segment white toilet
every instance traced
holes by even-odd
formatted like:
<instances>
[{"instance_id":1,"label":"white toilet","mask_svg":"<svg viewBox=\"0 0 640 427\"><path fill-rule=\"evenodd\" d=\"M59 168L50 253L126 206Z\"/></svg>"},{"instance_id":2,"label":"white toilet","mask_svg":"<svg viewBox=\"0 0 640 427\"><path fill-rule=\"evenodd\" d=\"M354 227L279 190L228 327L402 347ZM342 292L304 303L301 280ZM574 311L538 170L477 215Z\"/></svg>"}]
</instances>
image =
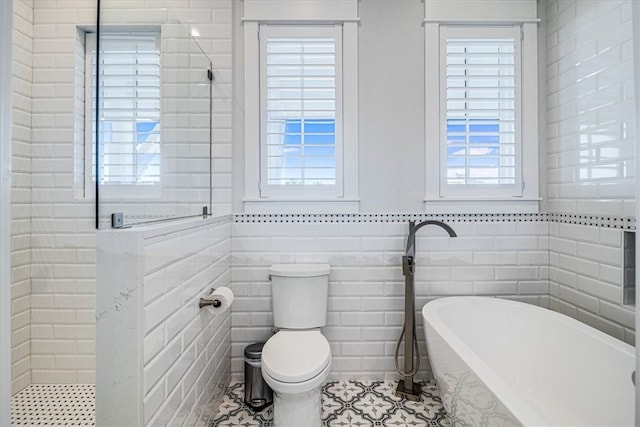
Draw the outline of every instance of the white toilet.
<instances>
[{"instance_id":1,"label":"white toilet","mask_svg":"<svg viewBox=\"0 0 640 427\"><path fill-rule=\"evenodd\" d=\"M270 271L274 319L274 326L280 330L266 342L262 351L262 374L266 382L274 390L274 427L321 426L321 385L327 377L331 367L331 350L328 342L319 329L326 324L329 264L280 264L271 266Z\"/></svg>"}]
</instances>

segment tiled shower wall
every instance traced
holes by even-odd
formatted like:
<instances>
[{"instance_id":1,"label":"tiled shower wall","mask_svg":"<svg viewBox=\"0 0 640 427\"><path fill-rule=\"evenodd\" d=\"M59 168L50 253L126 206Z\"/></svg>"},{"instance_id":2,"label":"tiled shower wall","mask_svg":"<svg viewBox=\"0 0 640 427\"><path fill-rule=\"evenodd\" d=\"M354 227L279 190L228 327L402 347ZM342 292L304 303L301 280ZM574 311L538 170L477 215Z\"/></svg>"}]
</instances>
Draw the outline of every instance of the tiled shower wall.
<instances>
[{"instance_id":1,"label":"tiled shower wall","mask_svg":"<svg viewBox=\"0 0 640 427\"><path fill-rule=\"evenodd\" d=\"M547 99L548 133L547 155L548 203L549 212L572 219L573 224L557 223L550 226L550 307L572 316L629 342L633 342L634 308L622 305L622 287L622 230L594 225L590 218L632 218L635 214L635 163L634 90L631 1L552 1L546 2L548 95Z\"/></svg>"},{"instance_id":2,"label":"tiled shower wall","mask_svg":"<svg viewBox=\"0 0 640 427\"><path fill-rule=\"evenodd\" d=\"M30 325L31 277L31 225L30 221L31 213L30 201L31 197L31 134L32 81L33 17L33 0L15 0L14 4L13 55L13 96L12 157L11 162L12 184L11 261L11 288L12 302L11 307L12 345L12 391L17 392L31 383L31 354L30 349L31 329Z\"/></svg>"},{"instance_id":3,"label":"tiled shower wall","mask_svg":"<svg viewBox=\"0 0 640 427\"><path fill-rule=\"evenodd\" d=\"M232 312L232 371L235 379L242 379L243 349L249 343L266 340L272 332L271 292L267 268L273 263L327 263L331 264L328 323L323 332L331 344L333 358L331 375L333 379L371 378L375 379L396 378L393 357L404 316L404 282L401 265L409 219L422 220L428 216L400 215L262 215L238 215L232 227L232 287L236 297ZM433 227L422 228L417 237L416 298L418 332L421 354L426 354L419 309L432 298L453 295L489 295L520 300L548 307L548 223L545 215L452 215L439 218L452 226L459 237L451 238L441 229ZM429 367L423 357L420 378L427 378Z\"/></svg>"},{"instance_id":4,"label":"tiled shower wall","mask_svg":"<svg viewBox=\"0 0 640 427\"><path fill-rule=\"evenodd\" d=\"M76 141L75 80L78 74L76 56L76 24L88 25L95 22L95 4L88 2L56 1L34 1L32 138L31 143L31 264L31 325L32 383L90 383L94 382L95 290L95 232L93 228L93 204L91 200L80 198L74 193L74 147L82 141Z\"/></svg>"},{"instance_id":5,"label":"tiled shower wall","mask_svg":"<svg viewBox=\"0 0 640 427\"><path fill-rule=\"evenodd\" d=\"M78 59L78 30L95 28L97 2L70 0L15 0L15 56L13 85L15 89L13 163L14 179L12 264L13 332L13 391L17 392L29 383L93 383L95 378L95 240L93 200L82 195L77 188L76 164L83 150L77 150L81 133L76 124L83 115L78 102L77 80L83 76ZM154 2L105 0L103 17L110 25L159 25L177 20L198 26L200 44L213 60L216 79L214 86L214 175L213 180L214 214L223 215L230 213L230 159L231 135L230 112L231 0L177 2L160 0Z\"/></svg>"}]
</instances>

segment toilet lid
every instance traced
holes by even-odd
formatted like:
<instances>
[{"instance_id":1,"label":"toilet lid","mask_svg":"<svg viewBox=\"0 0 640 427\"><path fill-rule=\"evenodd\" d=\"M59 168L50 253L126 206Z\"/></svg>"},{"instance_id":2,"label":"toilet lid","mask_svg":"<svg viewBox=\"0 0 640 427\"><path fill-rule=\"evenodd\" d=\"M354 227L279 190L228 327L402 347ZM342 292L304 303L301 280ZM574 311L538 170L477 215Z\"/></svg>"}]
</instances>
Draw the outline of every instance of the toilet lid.
<instances>
[{"instance_id":1,"label":"toilet lid","mask_svg":"<svg viewBox=\"0 0 640 427\"><path fill-rule=\"evenodd\" d=\"M326 264L273 264L269 270L269 274L276 276L289 277L314 277L326 275L330 274L330 265Z\"/></svg>"},{"instance_id":2,"label":"toilet lid","mask_svg":"<svg viewBox=\"0 0 640 427\"><path fill-rule=\"evenodd\" d=\"M273 336L265 343L262 353L262 368L269 376L278 381L290 383L302 382L311 379L322 371L329 363L331 359L331 353L329 344L325 337L317 330L312 331L280 331Z\"/></svg>"}]
</instances>

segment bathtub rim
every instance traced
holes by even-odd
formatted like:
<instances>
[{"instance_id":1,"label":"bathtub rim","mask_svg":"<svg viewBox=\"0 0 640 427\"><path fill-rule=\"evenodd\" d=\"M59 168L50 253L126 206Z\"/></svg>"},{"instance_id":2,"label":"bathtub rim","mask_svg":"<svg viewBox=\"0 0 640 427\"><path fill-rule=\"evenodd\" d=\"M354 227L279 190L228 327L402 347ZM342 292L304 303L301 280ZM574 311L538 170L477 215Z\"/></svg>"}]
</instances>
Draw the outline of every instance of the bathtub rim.
<instances>
[{"instance_id":1,"label":"bathtub rim","mask_svg":"<svg viewBox=\"0 0 640 427\"><path fill-rule=\"evenodd\" d=\"M440 298L427 302L422 309L425 337L429 348L429 338L427 334L427 327L431 328L462 360L466 365L473 368L473 372L502 403L513 416L526 426L539 426L548 425L550 421L543 416L524 399L512 391L508 384L497 375L470 347L466 345L438 315L438 311L449 305L464 301L480 301L484 303L512 306L544 314L589 334L599 341L604 342L635 358L635 349L628 344L564 314L542 307L519 301L495 297L481 296L453 296Z\"/></svg>"}]
</instances>

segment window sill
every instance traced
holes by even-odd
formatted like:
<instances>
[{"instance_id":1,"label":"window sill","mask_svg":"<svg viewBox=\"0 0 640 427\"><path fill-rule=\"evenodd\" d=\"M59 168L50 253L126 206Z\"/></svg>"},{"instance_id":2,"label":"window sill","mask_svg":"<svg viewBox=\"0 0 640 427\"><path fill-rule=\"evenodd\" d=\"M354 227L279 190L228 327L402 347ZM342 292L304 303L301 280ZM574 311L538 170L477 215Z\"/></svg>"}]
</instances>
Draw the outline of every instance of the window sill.
<instances>
[{"instance_id":1,"label":"window sill","mask_svg":"<svg viewBox=\"0 0 640 427\"><path fill-rule=\"evenodd\" d=\"M441 198L439 199L425 199L424 204L426 213L439 214L463 214L476 213L480 214L501 213L539 213L539 198L529 199L520 198L516 199L463 199Z\"/></svg>"},{"instance_id":2,"label":"window sill","mask_svg":"<svg viewBox=\"0 0 640 427\"><path fill-rule=\"evenodd\" d=\"M358 213L359 209L359 199L323 199L325 198L311 199L261 198L247 198L243 200L244 204L244 212L247 214L351 214Z\"/></svg>"}]
</instances>

